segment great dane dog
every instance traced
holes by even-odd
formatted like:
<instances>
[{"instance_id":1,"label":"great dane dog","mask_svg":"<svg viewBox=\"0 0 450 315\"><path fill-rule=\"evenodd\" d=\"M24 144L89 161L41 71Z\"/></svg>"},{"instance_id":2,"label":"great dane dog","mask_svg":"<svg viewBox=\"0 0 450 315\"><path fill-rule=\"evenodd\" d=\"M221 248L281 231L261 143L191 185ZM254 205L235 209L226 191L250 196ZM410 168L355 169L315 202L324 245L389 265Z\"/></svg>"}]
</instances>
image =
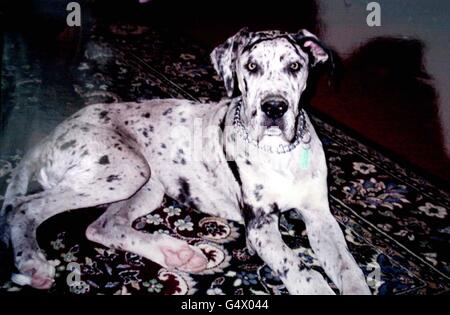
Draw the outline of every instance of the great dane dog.
<instances>
[{"instance_id":1,"label":"great dane dog","mask_svg":"<svg viewBox=\"0 0 450 315\"><path fill-rule=\"evenodd\" d=\"M36 229L45 220L66 210L108 205L105 213L87 228L86 235L88 239L106 246L139 254L167 268L196 273L205 269L207 260L202 251L184 241L165 234L140 232L132 228L133 221L159 207L165 194L184 204L209 214L244 223L249 250L257 253L280 278L291 294L334 294L323 275L304 264L283 241L279 229L279 216L282 211L296 209L305 222L310 243L325 272L343 294L370 294L364 275L349 252L342 231L329 209L327 185L327 167L322 145L301 103L301 96L306 87L309 70L317 64L326 62L330 57L328 51L314 35L305 30L293 33L275 31L253 32L243 29L212 51L211 57L214 67L224 82L228 97L215 104L203 104L177 99L153 100L137 103L96 104L85 107L63 122L36 147L27 154L15 170L7 190L2 211L2 240L13 247L15 264L22 283L43 289L52 287L55 270L39 249L36 238ZM27 195L27 187L33 175L40 184L43 191ZM200 151L196 149L195 141L202 143Z\"/></svg>"}]
</instances>

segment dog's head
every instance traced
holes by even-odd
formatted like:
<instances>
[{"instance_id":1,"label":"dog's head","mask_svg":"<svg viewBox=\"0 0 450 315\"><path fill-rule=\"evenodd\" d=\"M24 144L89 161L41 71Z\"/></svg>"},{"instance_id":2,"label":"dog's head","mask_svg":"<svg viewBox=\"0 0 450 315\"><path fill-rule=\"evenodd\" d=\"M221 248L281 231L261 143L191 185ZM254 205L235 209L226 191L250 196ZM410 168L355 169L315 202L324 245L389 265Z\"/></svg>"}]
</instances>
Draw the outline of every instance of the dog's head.
<instances>
[{"instance_id":1,"label":"dog's head","mask_svg":"<svg viewBox=\"0 0 450 315\"><path fill-rule=\"evenodd\" d=\"M241 111L241 119L248 128L251 137L259 142L266 136L278 136L282 140L289 143L295 138L297 118L301 108L300 101L302 93L305 89L310 68L320 63L326 62L330 57L329 51L315 36L304 29L294 34L275 31L250 32L245 28L214 49L211 56L214 67L224 82L228 96L232 97L240 93L242 97L243 107Z\"/></svg>"}]
</instances>

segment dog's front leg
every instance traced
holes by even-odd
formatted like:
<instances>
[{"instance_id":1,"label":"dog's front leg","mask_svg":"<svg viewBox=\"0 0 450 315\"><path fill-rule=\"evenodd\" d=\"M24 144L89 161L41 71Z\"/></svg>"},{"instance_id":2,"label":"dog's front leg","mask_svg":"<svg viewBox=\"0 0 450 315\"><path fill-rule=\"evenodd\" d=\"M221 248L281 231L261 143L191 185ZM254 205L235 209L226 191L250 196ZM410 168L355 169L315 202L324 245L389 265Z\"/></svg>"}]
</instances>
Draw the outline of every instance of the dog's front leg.
<instances>
[{"instance_id":1,"label":"dog's front leg","mask_svg":"<svg viewBox=\"0 0 450 315\"><path fill-rule=\"evenodd\" d=\"M291 249L287 247L283 240L279 231L278 218L278 213L265 213L258 210L258 214L253 215L246 219L247 238L253 248L265 263L278 275L285 285L290 294L335 294L320 273L305 266Z\"/></svg>"},{"instance_id":2,"label":"dog's front leg","mask_svg":"<svg viewBox=\"0 0 450 315\"><path fill-rule=\"evenodd\" d=\"M349 251L343 234L336 220L331 213L329 207L326 185L323 184L315 186L314 193L307 198L302 204L300 211L302 217L305 223L310 244L322 266L327 274L340 290L341 294L353 294L364 295L371 294L362 271L352 256Z\"/></svg>"}]
</instances>

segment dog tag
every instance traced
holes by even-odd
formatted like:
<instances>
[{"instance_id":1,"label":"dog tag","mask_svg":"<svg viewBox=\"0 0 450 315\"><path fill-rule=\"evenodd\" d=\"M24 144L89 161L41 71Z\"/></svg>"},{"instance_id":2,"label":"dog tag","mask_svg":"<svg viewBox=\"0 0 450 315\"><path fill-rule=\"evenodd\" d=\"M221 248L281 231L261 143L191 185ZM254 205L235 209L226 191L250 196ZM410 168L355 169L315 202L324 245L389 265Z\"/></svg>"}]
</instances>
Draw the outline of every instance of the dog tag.
<instances>
[{"instance_id":1,"label":"dog tag","mask_svg":"<svg viewBox=\"0 0 450 315\"><path fill-rule=\"evenodd\" d=\"M300 168L304 170L308 169L310 161L310 148L303 148L302 146L300 153L300 161L299 159Z\"/></svg>"}]
</instances>

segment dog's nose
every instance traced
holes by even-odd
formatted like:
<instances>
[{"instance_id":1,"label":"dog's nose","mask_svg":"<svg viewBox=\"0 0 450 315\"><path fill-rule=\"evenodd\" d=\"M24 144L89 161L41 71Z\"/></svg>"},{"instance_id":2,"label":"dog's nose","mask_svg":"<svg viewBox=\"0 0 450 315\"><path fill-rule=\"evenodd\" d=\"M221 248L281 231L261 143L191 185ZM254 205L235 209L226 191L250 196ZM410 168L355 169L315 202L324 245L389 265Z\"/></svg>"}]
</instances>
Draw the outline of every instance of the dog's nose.
<instances>
[{"instance_id":1,"label":"dog's nose","mask_svg":"<svg viewBox=\"0 0 450 315\"><path fill-rule=\"evenodd\" d=\"M284 115L288 108L288 106L286 102L282 100L270 100L263 102L263 103L261 107L262 111L270 118L275 119L281 118Z\"/></svg>"}]
</instances>

